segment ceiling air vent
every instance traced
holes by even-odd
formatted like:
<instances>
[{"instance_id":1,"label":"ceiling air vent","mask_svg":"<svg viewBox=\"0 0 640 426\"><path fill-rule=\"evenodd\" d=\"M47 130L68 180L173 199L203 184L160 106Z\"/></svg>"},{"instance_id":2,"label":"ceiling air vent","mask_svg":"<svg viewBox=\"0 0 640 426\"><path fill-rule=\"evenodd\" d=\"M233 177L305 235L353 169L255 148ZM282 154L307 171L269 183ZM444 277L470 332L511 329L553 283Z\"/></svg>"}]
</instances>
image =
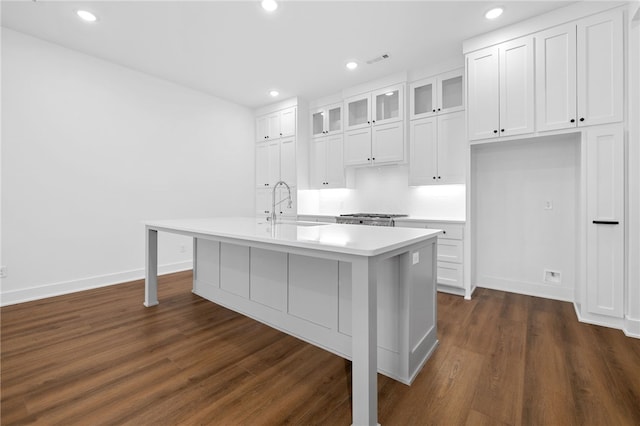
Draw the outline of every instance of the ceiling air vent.
<instances>
[{"instance_id":1,"label":"ceiling air vent","mask_svg":"<svg viewBox=\"0 0 640 426\"><path fill-rule=\"evenodd\" d=\"M367 64L373 64L380 61L388 59L390 57L388 53L387 55L386 53L381 55L366 61Z\"/></svg>"}]
</instances>

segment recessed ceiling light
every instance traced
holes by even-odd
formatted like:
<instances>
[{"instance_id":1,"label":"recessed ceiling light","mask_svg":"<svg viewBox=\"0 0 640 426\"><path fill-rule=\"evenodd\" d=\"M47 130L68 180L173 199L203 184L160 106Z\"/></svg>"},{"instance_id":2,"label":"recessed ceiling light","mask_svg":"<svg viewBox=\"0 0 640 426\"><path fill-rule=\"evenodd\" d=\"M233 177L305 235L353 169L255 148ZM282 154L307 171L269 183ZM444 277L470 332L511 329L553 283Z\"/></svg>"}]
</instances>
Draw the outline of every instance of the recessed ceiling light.
<instances>
[{"instance_id":1,"label":"recessed ceiling light","mask_svg":"<svg viewBox=\"0 0 640 426\"><path fill-rule=\"evenodd\" d=\"M279 92L275 90L272 90L269 92L270 96L275 97L277 97L279 94Z\"/></svg>"},{"instance_id":2,"label":"recessed ceiling light","mask_svg":"<svg viewBox=\"0 0 640 426\"><path fill-rule=\"evenodd\" d=\"M94 22L98 19L97 18L93 13L83 10L78 10L76 13L79 17L85 21L90 22Z\"/></svg>"},{"instance_id":3,"label":"recessed ceiling light","mask_svg":"<svg viewBox=\"0 0 640 426\"><path fill-rule=\"evenodd\" d=\"M352 70L356 69L358 66L357 62L351 61L346 64L347 69Z\"/></svg>"},{"instance_id":4,"label":"recessed ceiling light","mask_svg":"<svg viewBox=\"0 0 640 426\"><path fill-rule=\"evenodd\" d=\"M485 14L485 18L490 19L494 19L498 17L503 13L503 9L499 7L490 10Z\"/></svg>"},{"instance_id":5,"label":"recessed ceiling light","mask_svg":"<svg viewBox=\"0 0 640 426\"><path fill-rule=\"evenodd\" d=\"M277 1L273 0L262 0L261 3L262 8L269 12L275 11L278 7Z\"/></svg>"}]
</instances>

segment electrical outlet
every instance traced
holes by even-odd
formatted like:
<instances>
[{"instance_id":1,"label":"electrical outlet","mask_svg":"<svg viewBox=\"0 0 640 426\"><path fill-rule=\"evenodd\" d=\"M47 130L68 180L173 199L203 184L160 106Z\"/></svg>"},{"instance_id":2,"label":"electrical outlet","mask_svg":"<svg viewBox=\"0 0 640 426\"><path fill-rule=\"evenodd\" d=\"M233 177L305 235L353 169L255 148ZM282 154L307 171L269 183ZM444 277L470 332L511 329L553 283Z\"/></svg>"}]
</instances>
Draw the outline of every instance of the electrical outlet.
<instances>
[{"instance_id":1,"label":"electrical outlet","mask_svg":"<svg viewBox=\"0 0 640 426\"><path fill-rule=\"evenodd\" d=\"M414 252L412 256L413 256L412 263L414 265L419 263L419 252Z\"/></svg>"},{"instance_id":2,"label":"electrical outlet","mask_svg":"<svg viewBox=\"0 0 640 426\"><path fill-rule=\"evenodd\" d=\"M543 276L544 282L547 282L555 284L560 284L561 282L561 273L560 271L548 270L544 270L543 272Z\"/></svg>"},{"instance_id":3,"label":"electrical outlet","mask_svg":"<svg viewBox=\"0 0 640 426\"><path fill-rule=\"evenodd\" d=\"M0 278L4 278L7 277L7 267L5 266L0 266Z\"/></svg>"}]
</instances>

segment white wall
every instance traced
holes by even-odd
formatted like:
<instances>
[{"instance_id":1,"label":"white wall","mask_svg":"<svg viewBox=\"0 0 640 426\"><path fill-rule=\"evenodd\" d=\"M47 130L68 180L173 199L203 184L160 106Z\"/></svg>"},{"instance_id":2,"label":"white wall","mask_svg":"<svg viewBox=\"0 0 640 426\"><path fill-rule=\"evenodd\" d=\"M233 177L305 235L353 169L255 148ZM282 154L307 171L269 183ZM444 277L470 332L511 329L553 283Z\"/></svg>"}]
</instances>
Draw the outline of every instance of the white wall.
<instances>
[{"instance_id":1,"label":"white wall","mask_svg":"<svg viewBox=\"0 0 640 426\"><path fill-rule=\"evenodd\" d=\"M226 215L254 215L254 116L249 109L9 30L2 29L2 264L7 266L8 276L2 280L2 305L143 277L144 263L144 219L153 219ZM161 234L159 258L162 272L190 268L191 240Z\"/></svg>"},{"instance_id":2,"label":"white wall","mask_svg":"<svg viewBox=\"0 0 640 426\"><path fill-rule=\"evenodd\" d=\"M385 166L383 167L366 167L348 171L355 175L353 189L331 189L298 191L298 214L338 215L345 213L356 213L360 212L408 214L412 216L434 219L449 219L464 220L465 214L465 185L440 185L413 187L408 186L408 166Z\"/></svg>"},{"instance_id":3,"label":"white wall","mask_svg":"<svg viewBox=\"0 0 640 426\"><path fill-rule=\"evenodd\" d=\"M472 210L474 214L474 258L475 281L478 286L569 301L573 300L577 260L576 246L579 205L580 140L577 133L533 140L511 141L472 147ZM546 269L560 271L562 283L556 284L544 282L542 273ZM552 209L545 209L550 201Z\"/></svg>"}]
</instances>

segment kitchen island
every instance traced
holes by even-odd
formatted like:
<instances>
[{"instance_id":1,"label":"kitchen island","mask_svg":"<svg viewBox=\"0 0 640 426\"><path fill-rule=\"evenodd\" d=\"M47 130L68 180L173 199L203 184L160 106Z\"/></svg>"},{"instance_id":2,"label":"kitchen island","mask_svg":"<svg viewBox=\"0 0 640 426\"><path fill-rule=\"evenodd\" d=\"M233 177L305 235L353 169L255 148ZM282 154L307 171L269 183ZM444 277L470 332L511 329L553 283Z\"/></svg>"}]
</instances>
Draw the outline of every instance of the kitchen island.
<instances>
[{"instance_id":1,"label":"kitchen island","mask_svg":"<svg viewBox=\"0 0 640 426\"><path fill-rule=\"evenodd\" d=\"M194 274L193 293L348 359L352 359L352 407L353 425L377 424L377 371L407 384L411 383L437 345L436 320L436 243L439 230L295 222L270 223L252 218L210 218L200 219L146 221L146 260L145 307L157 305L157 231L174 233L194 237Z\"/></svg>"}]
</instances>

